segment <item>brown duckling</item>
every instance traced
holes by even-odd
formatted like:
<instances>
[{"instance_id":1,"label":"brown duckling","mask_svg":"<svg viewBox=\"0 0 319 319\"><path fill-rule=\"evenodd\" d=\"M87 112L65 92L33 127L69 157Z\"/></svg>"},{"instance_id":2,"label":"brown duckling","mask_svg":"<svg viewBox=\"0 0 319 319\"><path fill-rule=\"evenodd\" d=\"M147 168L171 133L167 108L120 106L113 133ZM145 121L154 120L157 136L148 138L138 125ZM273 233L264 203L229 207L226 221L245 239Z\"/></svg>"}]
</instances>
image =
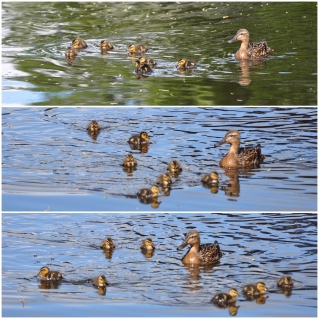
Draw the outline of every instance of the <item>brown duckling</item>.
<instances>
[{"instance_id":1,"label":"brown duckling","mask_svg":"<svg viewBox=\"0 0 319 319\"><path fill-rule=\"evenodd\" d=\"M218 172L214 171L209 174L207 174L202 177L201 181L205 184L213 185L218 184L219 180Z\"/></svg>"},{"instance_id":2,"label":"brown duckling","mask_svg":"<svg viewBox=\"0 0 319 319\"><path fill-rule=\"evenodd\" d=\"M110 237L106 237L108 238L104 239L100 245L100 247L101 249L110 250L114 249L116 247L111 238Z\"/></svg>"},{"instance_id":3,"label":"brown duckling","mask_svg":"<svg viewBox=\"0 0 319 319\"><path fill-rule=\"evenodd\" d=\"M108 285L106 278L104 275L99 275L101 276L97 276L93 281L93 284L98 287L104 287Z\"/></svg>"},{"instance_id":4,"label":"brown duckling","mask_svg":"<svg viewBox=\"0 0 319 319\"><path fill-rule=\"evenodd\" d=\"M150 58L148 58L140 57L138 60L140 65L148 64L152 69L157 64L156 61Z\"/></svg>"},{"instance_id":5,"label":"brown duckling","mask_svg":"<svg viewBox=\"0 0 319 319\"><path fill-rule=\"evenodd\" d=\"M95 120L93 120L88 124L87 129L87 130L92 132L96 132L101 130L101 128L97 121Z\"/></svg>"},{"instance_id":6,"label":"brown duckling","mask_svg":"<svg viewBox=\"0 0 319 319\"><path fill-rule=\"evenodd\" d=\"M127 167L134 167L138 164L137 163L135 159L131 153L127 155L123 160L122 166Z\"/></svg>"},{"instance_id":7,"label":"brown duckling","mask_svg":"<svg viewBox=\"0 0 319 319\"><path fill-rule=\"evenodd\" d=\"M293 286L293 281L291 277L289 276L285 276L278 278L277 282L277 286L288 289L291 289Z\"/></svg>"},{"instance_id":8,"label":"brown duckling","mask_svg":"<svg viewBox=\"0 0 319 319\"><path fill-rule=\"evenodd\" d=\"M229 290L229 294L224 293L220 293L215 295L212 300L214 303L220 307L224 307L228 306L228 305L236 302L236 296L238 296L238 292L237 290L232 288L232 289Z\"/></svg>"},{"instance_id":9,"label":"brown duckling","mask_svg":"<svg viewBox=\"0 0 319 319\"><path fill-rule=\"evenodd\" d=\"M256 284L252 284L246 285L243 289L244 294L255 296L258 296L264 294L266 290L266 286L263 282L259 282Z\"/></svg>"},{"instance_id":10,"label":"brown duckling","mask_svg":"<svg viewBox=\"0 0 319 319\"><path fill-rule=\"evenodd\" d=\"M149 137L148 133L143 131L139 134L133 135L128 141L128 143L136 145L147 144L149 143Z\"/></svg>"},{"instance_id":11,"label":"brown duckling","mask_svg":"<svg viewBox=\"0 0 319 319\"><path fill-rule=\"evenodd\" d=\"M196 62L191 60L187 60L183 58L178 61L178 63L177 68L182 69L192 69L196 68Z\"/></svg>"},{"instance_id":12,"label":"brown duckling","mask_svg":"<svg viewBox=\"0 0 319 319\"><path fill-rule=\"evenodd\" d=\"M57 271L50 271L49 267L45 266L43 267L42 267L37 275L38 276L40 276L41 280L50 280L55 281L59 280L63 278L61 273Z\"/></svg>"},{"instance_id":13,"label":"brown duckling","mask_svg":"<svg viewBox=\"0 0 319 319\"><path fill-rule=\"evenodd\" d=\"M73 38L72 44L73 48L79 49L83 48L87 48L87 44L86 43L83 39L75 38L74 40Z\"/></svg>"},{"instance_id":14,"label":"brown duckling","mask_svg":"<svg viewBox=\"0 0 319 319\"><path fill-rule=\"evenodd\" d=\"M102 52L107 51L109 51L113 49L114 48L112 43L105 40L102 40L100 46Z\"/></svg>"},{"instance_id":15,"label":"brown duckling","mask_svg":"<svg viewBox=\"0 0 319 319\"><path fill-rule=\"evenodd\" d=\"M147 52L148 49L147 48L144 44L132 44L128 46L128 49L129 53L142 53Z\"/></svg>"},{"instance_id":16,"label":"brown duckling","mask_svg":"<svg viewBox=\"0 0 319 319\"><path fill-rule=\"evenodd\" d=\"M182 170L181 166L179 162L175 160L171 161L168 165L168 168L167 168L172 174L176 174L180 172L181 170L182 172Z\"/></svg>"},{"instance_id":17,"label":"brown duckling","mask_svg":"<svg viewBox=\"0 0 319 319\"><path fill-rule=\"evenodd\" d=\"M158 197L159 191L159 190L158 186L154 185L150 188L152 189L147 189L145 188L138 191L137 196L141 198L149 198Z\"/></svg>"},{"instance_id":18,"label":"brown duckling","mask_svg":"<svg viewBox=\"0 0 319 319\"><path fill-rule=\"evenodd\" d=\"M139 74L145 75L149 74L153 72L152 67L150 65L145 63L146 64L141 64L139 60L136 60L135 64L136 66L136 70L135 72Z\"/></svg>"},{"instance_id":19,"label":"brown duckling","mask_svg":"<svg viewBox=\"0 0 319 319\"><path fill-rule=\"evenodd\" d=\"M72 47L68 47L65 53L65 56L68 58L75 58L77 54L73 49Z\"/></svg>"},{"instance_id":20,"label":"brown duckling","mask_svg":"<svg viewBox=\"0 0 319 319\"><path fill-rule=\"evenodd\" d=\"M146 238L142 243L140 247L142 250L151 251L155 250L155 246L151 238Z\"/></svg>"},{"instance_id":21,"label":"brown duckling","mask_svg":"<svg viewBox=\"0 0 319 319\"><path fill-rule=\"evenodd\" d=\"M165 174L160 175L157 180L157 184L159 184L165 187L169 186L172 182L171 178L170 178L169 174L163 173Z\"/></svg>"}]
</instances>

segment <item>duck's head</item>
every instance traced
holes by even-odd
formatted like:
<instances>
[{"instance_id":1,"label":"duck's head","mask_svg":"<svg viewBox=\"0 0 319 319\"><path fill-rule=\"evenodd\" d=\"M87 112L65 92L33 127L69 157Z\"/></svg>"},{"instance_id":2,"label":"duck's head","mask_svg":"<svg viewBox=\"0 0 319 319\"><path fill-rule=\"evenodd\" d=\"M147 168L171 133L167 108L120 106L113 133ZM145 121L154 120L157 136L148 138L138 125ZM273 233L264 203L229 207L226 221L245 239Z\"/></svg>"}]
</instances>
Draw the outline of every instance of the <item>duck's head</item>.
<instances>
[{"instance_id":1,"label":"duck's head","mask_svg":"<svg viewBox=\"0 0 319 319\"><path fill-rule=\"evenodd\" d=\"M49 267L45 266L43 267L42 267L37 275L38 277L38 275L45 276L50 272L50 271Z\"/></svg>"},{"instance_id":2,"label":"duck's head","mask_svg":"<svg viewBox=\"0 0 319 319\"><path fill-rule=\"evenodd\" d=\"M187 61L186 59L182 58L183 59L179 59L178 62L177 68L181 68L184 67Z\"/></svg>"},{"instance_id":3,"label":"duck's head","mask_svg":"<svg viewBox=\"0 0 319 319\"><path fill-rule=\"evenodd\" d=\"M135 45L133 44L129 45L128 46L128 51L131 53L136 53L137 51L137 49Z\"/></svg>"},{"instance_id":4,"label":"duck's head","mask_svg":"<svg viewBox=\"0 0 319 319\"><path fill-rule=\"evenodd\" d=\"M144 57L140 57L139 59L139 63L142 64L148 63L147 62L147 61Z\"/></svg>"},{"instance_id":5,"label":"duck's head","mask_svg":"<svg viewBox=\"0 0 319 319\"><path fill-rule=\"evenodd\" d=\"M154 184L151 188L152 193L157 196L158 196L159 191L159 187L155 185Z\"/></svg>"},{"instance_id":6,"label":"duck's head","mask_svg":"<svg viewBox=\"0 0 319 319\"><path fill-rule=\"evenodd\" d=\"M76 48L86 47L86 45L84 41L80 39L76 38L74 40L73 38L72 45L75 49Z\"/></svg>"},{"instance_id":7,"label":"duck's head","mask_svg":"<svg viewBox=\"0 0 319 319\"><path fill-rule=\"evenodd\" d=\"M245 42L243 41L249 42L249 33L247 29L240 29L240 31L239 29L233 39L229 40L228 43L233 43L237 41L240 41Z\"/></svg>"},{"instance_id":8,"label":"duck's head","mask_svg":"<svg viewBox=\"0 0 319 319\"><path fill-rule=\"evenodd\" d=\"M113 48L113 47L111 43L105 40L101 40L101 41L100 45L101 49L108 49Z\"/></svg>"},{"instance_id":9,"label":"duck's head","mask_svg":"<svg viewBox=\"0 0 319 319\"><path fill-rule=\"evenodd\" d=\"M229 294L231 297L235 297L238 296L238 291L236 289L232 288L231 290L230 288Z\"/></svg>"},{"instance_id":10,"label":"duck's head","mask_svg":"<svg viewBox=\"0 0 319 319\"><path fill-rule=\"evenodd\" d=\"M146 238L142 243L141 248L147 250L149 250L150 251L155 249L155 246L151 238Z\"/></svg>"},{"instance_id":11,"label":"duck's head","mask_svg":"<svg viewBox=\"0 0 319 319\"><path fill-rule=\"evenodd\" d=\"M258 290L259 290L261 294L264 294L267 289L266 290L266 286L265 283L261 282L258 282L256 286Z\"/></svg>"},{"instance_id":12,"label":"duck's head","mask_svg":"<svg viewBox=\"0 0 319 319\"><path fill-rule=\"evenodd\" d=\"M226 143L231 144L240 144L240 135L239 131L235 130L232 130L228 131L223 139L219 142L214 145L214 147L217 147L221 145Z\"/></svg>"},{"instance_id":13,"label":"duck's head","mask_svg":"<svg viewBox=\"0 0 319 319\"><path fill-rule=\"evenodd\" d=\"M109 237L105 239L103 243L103 244L106 249L112 249L116 247L111 238L109 238Z\"/></svg>"},{"instance_id":14,"label":"duck's head","mask_svg":"<svg viewBox=\"0 0 319 319\"><path fill-rule=\"evenodd\" d=\"M213 180L218 182L219 181L219 177L218 172L214 171L212 172L211 172L210 176L212 179Z\"/></svg>"},{"instance_id":15,"label":"duck's head","mask_svg":"<svg viewBox=\"0 0 319 319\"><path fill-rule=\"evenodd\" d=\"M149 136L147 132L144 131L140 133L140 138L146 141L149 141Z\"/></svg>"},{"instance_id":16,"label":"duck's head","mask_svg":"<svg viewBox=\"0 0 319 319\"><path fill-rule=\"evenodd\" d=\"M176 249L180 250L184 248L184 247L188 245L192 246L196 244L200 244L200 237L199 233L195 230L191 230L186 234L184 242Z\"/></svg>"},{"instance_id":17,"label":"duck's head","mask_svg":"<svg viewBox=\"0 0 319 319\"><path fill-rule=\"evenodd\" d=\"M96 280L96 285L99 287L105 287L107 285L107 281L105 276L103 275L101 275L97 277Z\"/></svg>"},{"instance_id":18,"label":"duck's head","mask_svg":"<svg viewBox=\"0 0 319 319\"><path fill-rule=\"evenodd\" d=\"M134 161L134 156L130 153L126 156L126 160L129 161Z\"/></svg>"},{"instance_id":19,"label":"duck's head","mask_svg":"<svg viewBox=\"0 0 319 319\"><path fill-rule=\"evenodd\" d=\"M92 120L87 127L87 130L95 132L100 130L101 128L97 121L96 120Z\"/></svg>"}]
</instances>

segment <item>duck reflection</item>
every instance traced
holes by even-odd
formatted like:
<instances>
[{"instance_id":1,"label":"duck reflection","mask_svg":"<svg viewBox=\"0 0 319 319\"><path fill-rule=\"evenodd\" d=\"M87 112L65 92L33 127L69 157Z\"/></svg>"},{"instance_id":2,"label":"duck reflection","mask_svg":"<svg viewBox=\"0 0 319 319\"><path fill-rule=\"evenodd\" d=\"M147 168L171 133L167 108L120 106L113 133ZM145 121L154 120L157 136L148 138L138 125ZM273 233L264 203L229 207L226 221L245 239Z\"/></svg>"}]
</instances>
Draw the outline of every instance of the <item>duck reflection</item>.
<instances>
[{"instance_id":1,"label":"duck reflection","mask_svg":"<svg viewBox=\"0 0 319 319\"><path fill-rule=\"evenodd\" d=\"M210 189L213 194L214 194L218 192L218 186L219 180L218 173L215 171L214 171L209 174L204 175L201 180L202 182L203 187Z\"/></svg>"},{"instance_id":2,"label":"duck reflection","mask_svg":"<svg viewBox=\"0 0 319 319\"><path fill-rule=\"evenodd\" d=\"M137 169L137 168L136 166L132 167L127 167L123 166L123 168L122 168L124 172L126 172L128 176L132 176L134 171L138 170Z\"/></svg>"},{"instance_id":3,"label":"duck reflection","mask_svg":"<svg viewBox=\"0 0 319 319\"><path fill-rule=\"evenodd\" d=\"M59 288L60 284L61 286L61 281L53 281L45 280L41 280L39 286L40 289L55 289Z\"/></svg>"},{"instance_id":4,"label":"duck reflection","mask_svg":"<svg viewBox=\"0 0 319 319\"><path fill-rule=\"evenodd\" d=\"M87 130L87 134L94 140L97 140L98 135L99 137L100 131L91 131Z\"/></svg>"},{"instance_id":5,"label":"duck reflection","mask_svg":"<svg viewBox=\"0 0 319 319\"><path fill-rule=\"evenodd\" d=\"M69 65L72 65L74 61L76 58L77 54L76 50L71 47L68 47L65 53L65 56Z\"/></svg>"},{"instance_id":6,"label":"duck reflection","mask_svg":"<svg viewBox=\"0 0 319 319\"><path fill-rule=\"evenodd\" d=\"M291 277L289 276L282 276L284 277L280 277L277 281L277 285L279 289L280 293L281 292L287 297L291 296L292 292L293 285L293 281Z\"/></svg>"},{"instance_id":7,"label":"duck reflection","mask_svg":"<svg viewBox=\"0 0 319 319\"><path fill-rule=\"evenodd\" d=\"M266 63L266 61L264 60L258 59L256 60L240 60L238 61L238 65L241 69L241 75L240 73L239 78L236 82L242 86L247 86L251 84L250 71L250 69L251 67L263 69Z\"/></svg>"},{"instance_id":8,"label":"duck reflection","mask_svg":"<svg viewBox=\"0 0 319 319\"><path fill-rule=\"evenodd\" d=\"M159 207L161 203L161 201L158 201L158 197L147 198L143 197L139 197L139 201L143 204L150 204L152 208L154 208L155 209Z\"/></svg>"},{"instance_id":9,"label":"duck reflection","mask_svg":"<svg viewBox=\"0 0 319 319\"><path fill-rule=\"evenodd\" d=\"M129 145L132 150L136 150L140 151L141 154L143 154L147 153L149 149L149 145L147 144L129 144Z\"/></svg>"},{"instance_id":10,"label":"duck reflection","mask_svg":"<svg viewBox=\"0 0 319 319\"><path fill-rule=\"evenodd\" d=\"M225 170L225 175L230 178L227 186L222 186L221 189L224 190L226 196L233 197L239 197L240 191L239 177L238 176L239 173L237 169L229 169Z\"/></svg>"}]
</instances>

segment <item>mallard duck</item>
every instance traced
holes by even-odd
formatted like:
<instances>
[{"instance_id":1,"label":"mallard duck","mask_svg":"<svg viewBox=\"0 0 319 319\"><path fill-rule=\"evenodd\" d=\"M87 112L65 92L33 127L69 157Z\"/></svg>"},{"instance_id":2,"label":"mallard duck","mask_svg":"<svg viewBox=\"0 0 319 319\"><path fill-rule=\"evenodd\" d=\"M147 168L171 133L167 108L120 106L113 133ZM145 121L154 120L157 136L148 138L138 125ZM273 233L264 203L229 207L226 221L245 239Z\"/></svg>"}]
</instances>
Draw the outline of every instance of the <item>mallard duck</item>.
<instances>
[{"instance_id":1,"label":"mallard duck","mask_svg":"<svg viewBox=\"0 0 319 319\"><path fill-rule=\"evenodd\" d=\"M165 187L169 186L172 182L171 178L170 178L169 174L163 173L165 174L160 175L157 180L157 184L159 184Z\"/></svg>"},{"instance_id":2,"label":"mallard duck","mask_svg":"<svg viewBox=\"0 0 319 319\"><path fill-rule=\"evenodd\" d=\"M75 38L74 40L73 38L72 44L73 48L77 49L86 48L87 48L87 45L85 41L81 39L77 38Z\"/></svg>"},{"instance_id":3,"label":"mallard duck","mask_svg":"<svg viewBox=\"0 0 319 319\"><path fill-rule=\"evenodd\" d=\"M138 60L140 65L142 65L146 64L150 66L152 68L157 65L156 61L150 58L148 58L140 57Z\"/></svg>"},{"instance_id":4,"label":"mallard duck","mask_svg":"<svg viewBox=\"0 0 319 319\"><path fill-rule=\"evenodd\" d=\"M153 72L153 71L150 65L149 65L145 63L146 64L141 64L139 60L136 60L135 64L136 66L136 70L135 72L139 74L146 75L147 75Z\"/></svg>"},{"instance_id":5,"label":"mallard duck","mask_svg":"<svg viewBox=\"0 0 319 319\"><path fill-rule=\"evenodd\" d=\"M113 49L114 48L112 43L105 40L102 40L100 46L102 52L107 51L109 51Z\"/></svg>"},{"instance_id":6,"label":"mallard duck","mask_svg":"<svg viewBox=\"0 0 319 319\"><path fill-rule=\"evenodd\" d=\"M158 197L159 191L159 190L158 186L154 185L150 188L152 189L147 189L145 188L138 191L137 196L141 198L147 198L145 199L151 198Z\"/></svg>"},{"instance_id":7,"label":"mallard duck","mask_svg":"<svg viewBox=\"0 0 319 319\"><path fill-rule=\"evenodd\" d=\"M147 48L144 44L132 44L128 46L128 49L129 53L140 53L147 52L148 49Z\"/></svg>"},{"instance_id":8,"label":"mallard duck","mask_svg":"<svg viewBox=\"0 0 319 319\"><path fill-rule=\"evenodd\" d=\"M57 271L50 271L49 267L45 266L43 267L42 267L37 275L38 276L40 276L41 280L50 280L55 281L59 280L63 278L61 273Z\"/></svg>"},{"instance_id":9,"label":"mallard duck","mask_svg":"<svg viewBox=\"0 0 319 319\"><path fill-rule=\"evenodd\" d=\"M87 129L87 130L92 132L96 132L101 130L101 128L97 121L95 120L93 120L88 124Z\"/></svg>"},{"instance_id":10,"label":"mallard duck","mask_svg":"<svg viewBox=\"0 0 319 319\"><path fill-rule=\"evenodd\" d=\"M226 134L224 138L219 142L214 145L215 148L225 143L231 144L228 154L219 162L221 168L239 168L237 167L249 168L258 167L264 160L265 156L261 154L261 148L260 144L253 147L248 147L244 148L240 147L240 135L239 131L235 130L229 130Z\"/></svg>"},{"instance_id":11,"label":"mallard duck","mask_svg":"<svg viewBox=\"0 0 319 319\"><path fill-rule=\"evenodd\" d=\"M260 42L254 42L250 43L249 41L250 39L248 30L244 29L239 29L233 39L229 40L228 43L232 43L237 41L241 41L242 42L240 47L238 51L236 52L235 57L237 59L258 59L268 57L273 51L268 45L266 41L264 40Z\"/></svg>"},{"instance_id":12,"label":"mallard duck","mask_svg":"<svg viewBox=\"0 0 319 319\"><path fill-rule=\"evenodd\" d=\"M191 60L187 60L183 58L178 61L178 63L177 68L182 69L192 69L196 68L196 62Z\"/></svg>"},{"instance_id":13,"label":"mallard duck","mask_svg":"<svg viewBox=\"0 0 319 319\"><path fill-rule=\"evenodd\" d=\"M179 162L175 160L171 161L168 165L168 168L167 168L170 172L174 174L175 173L179 173L181 170L182 172L182 170L181 166Z\"/></svg>"},{"instance_id":14,"label":"mallard duck","mask_svg":"<svg viewBox=\"0 0 319 319\"><path fill-rule=\"evenodd\" d=\"M288 289L291 289L293 286L293 281L291 277L289 276L285 276L278 278L277 282L277 286Z\"/></svg>"},{"instance_id":15,"label":"mallard duck","mask_svg":"<svg viewBox=\"0 0 319 319\"><path fill-rule=\"evenodd\" d=\"M104 287L108 285L106 278L104 275L99 275L101 276L97 276L93 281L93 284L98 287Z\"/></svg>"},{"instance_id":16,"label":"mallard duck","mask_svg":"<svg viewBox=\"0 0 319 319\"><path fill-rule=\"evenodd\" d=\"M236 302L236 296L238 296L238 292L237 290L232 288L232 289L229 290L229 294L224 293L220 293L215 295L212 300L215 304L221 307L225 307L228 306L228 305Z\"/></svg>"},{"instance_id":17,"label":"mallard duck","mask_svg":"<svg viewBox=\"0 0 319 319\"><path fill-rule=\"evenodd\" d=\"M75 58L77 54L73 49L72 47L68 47L65 53L65 56L68 58Z\"/></svg>"},{"instance_id":18,"label":"mallard duck","mask_svg":"<svg viewBox=\"0 0 319 319\"><path fill-rule=\"evenodd\" d=\"M151 238L146 238L142 243L140 247L142 250L151 251L155 250L155 246Z\"/></svg>"},{"instance_id":19,"label":"mallard duck","mask_svg":"<svg viewBox=\"0 0 319 319\"><path fill-rule=\"evenodd\" d=\"M148 133L143 131L139 134L133 135L128 141L128 143L136 145L147 144L149 143L149 137Z\"/></svg>"},{"instance_id":20,"label":"mallard duck","mask_svg":"<svg viewBox=\"0 0 319 319\"><path fill-rule=\"evenodd\" d=\"M100 245L100 247L101 249L110 250L114 249L116 247L111 238L110 237L106 237L108 238L104 239Z\"/></svg>"},{"instance_id":21,"label":"mallard duck","mask_svg":"<svg viewBox=\"0 0 319 319\"><path fill-rule=\"evenodd\" d=\"M127 155L123 160L122 166L127 167L134 167L138 164L137 163L135 159L131 153Z\"/></svg>"},{"instance_id":22,"label":"mallard duck","mask_svg":"<svg viewBox=\"0 0 319 319\"><path fill-rule=\"evenodd\" d=\"M212 244L200 244L200 237L199 233L195 230L191 230L186 234L184 242L176 249L180 250L184 248L185 246L190 245L191 247L181 260L185 264L209 264L217 262L223 255L220 249L218 242L216 241Z\"/></svg>"},{"instance_id":23,"label":"mallard duck","mask_svg":"<svg viewBox=\"0 0 319 319\"><path fill-rule=\"evenodd\" d=\"M264 294L266 290L266 286L263 282L259 282L256 284L252 284L246 285L243 289L243 293L249 295L254 296L258 296Z\"/></svg>"},{"instance_id":24,"label":"mallard duck","mask_svg":"<svg viewBox=\"0 0 319 319\"><path fill-rule=\"evenodd\" d=\"M219 180L218 172L214 171L209 174L204 175L201 180L204 184L214 185L218 184Z\"/></svg>"}]
</instances>

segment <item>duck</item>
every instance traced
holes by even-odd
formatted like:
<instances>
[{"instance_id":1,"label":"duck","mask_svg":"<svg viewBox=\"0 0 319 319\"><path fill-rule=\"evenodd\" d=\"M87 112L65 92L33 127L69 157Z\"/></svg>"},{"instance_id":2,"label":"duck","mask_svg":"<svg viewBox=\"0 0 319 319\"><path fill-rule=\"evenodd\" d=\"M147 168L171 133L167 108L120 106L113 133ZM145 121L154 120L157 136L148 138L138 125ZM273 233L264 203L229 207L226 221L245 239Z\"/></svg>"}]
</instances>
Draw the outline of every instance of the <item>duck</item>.
<instances>
[{"instance_id":1,"label":"duck","mask_svg":"<svg viewBox=\"0 0 319 319\"><path fill-rule=\"evenodd\" d=\"M149 199L150 198L158 197L159 191L159 190L158 186L154 185L149 189L145 188L139 190L137 194L138 197L143 198Z\"/></svg>"},{"instance_id":2,"label":"duck","mask_svg":"<svg viewBox=\"0 0 319 319\"><path fill-rule=\"evenodd\" d=\"M86 48L87 48L87 44L86 44L85 40L77 38L75 38L74 40L73 38L72 44L73 48L77 49Z\"/></svg>"},{"instance_id":3,"label":"duck","mask_svg":"<svg viewBox=\"0 0 319 319\"><path fill-rule=\"evenodd\" d=\"M141 64L139 60L136 60L135 64L136 66L136 71L134 71L138 74L144 75L148 75L153 72L152 67L148 64L144 63L146 64Z\"/></svg>"},{"instance_id":4,"label":"duck","mask_svg":"<svg viewBox=\"0 0 319 319\"><path fill-rule=\"evenodd\" d=\"M219 163L220 167L225 168L251 168L258 167L262 163L265 158L265 156L261 154L261 148L260 144L252 147L246 147L244 148L240 147L240 135L239 131L235 130L231 130L226 133L224 138L219 142L214 145L215 148L223 144L227 143L231 145L228 153Z\"/></svg>"},{"instance_id":5,"label":"duck","mask_svg":"<svg viewBox=\"0 0 319 319\"><path fill-rule=\"evenodd\" d=\"M151 251L155 250L155 246L151 238L146 238L142 243L140 247L141 249L147 251Z\"/></svg>"},{"instance_id":6,"label":"duck","mask_svg":"<svg viewBox=\"0 0 319 319\"><path fill-rule=\"evenodd\" d=\"M40 279L43 280L48 280L57 281L62 279L63 278L61 273L58 271L51 271L48 266L43 266L45 267L42 267L37 275L38 276L40 276Z\"/></svg>"},{"instance_id":7,"label":"duck","mask_svg":"<svg viewBox=\"0 0 319 319\"><path fill-rule=\"evenodd\" d=\"M65 53L65 56L68 58L75 58L77 54L75 50L74 51L72 47L68 47Z\"/></svg>"},{"instance_id":8,"label":"duck","mask_svg":"<svg viewBox=\"0 0 319 319\"><path fill-rule=\"evenodd\" d=\"M188 245L192 246L191 247L181 260L185 264L198 264L196 265L205 264L209 264L216 263L223 255L220 249L218 242L216 241L212 244L200 244L200 236L198 231L194 230L191 230L186 234L184 242L176 249L180 250Z\"/></svg>"},{"instance_id":9,"label":"duck","mask_svg":"<svg viewBox=\"0 0 319 319\"><path fill-rule=\"evenodd\" d=\"M147 52L148 49L147 48L145 44L130 44L129 46L128 44L128 49L129 53L142 53Z\"/></svg>"},{"instance_id":10,"label":"duck","mask_svg":"<svg viewBox=\"0 0 319 319\"><path fill-rule=\"evenodd\" d=\"M277 286L288 289L291 289L293 286L293 281L291 277L289 276L285 276L278 278L277 282Z\"/></svg>"},{"instance_id":11,"label":"duck","mask_svg":"<svg viewBox=\"0 0 319 319\"><path fill-rule=\"evenodd\" d=\"M102 40L100 44L100 47L103 54L104 52L112 50L114 48L112 43L105 40Z\"/></svg>"},{"instance_id":12,"label":"duck","mask_svg":"<svg viewBox=\"0 0 319 319\"><path fill-rule=\"evenodd\" d=\"M137 162L132 154L131 153L127 155L123 160L122 166L127 167L135 167L137 164Z\"/></svg>"},{"instance_id":13,"label":"duck","mask_svg":"<svg viewBox=\"0 0 319 319\"><path fill-rule=\"evenodd\" d=\"M104 275L99 275L101 276L97 276L93 281L94 286L100 287L104 287L108 285L106 278Z\"/></svg>"},{"instance_id":14,"label":"duck","mask_svg":"<svg viewBox=\"0 0 319 319\"><path fill-rule=\"evenodd\" d=\"M266 286L265 283L261 282L256 283L258 284L252 284L246 285L243 289L243 293L247 295L256 296L258 296L264 294L266 290Z\"/></svg>"},{"instance_id":15,"label":"duck","mask_svg":"<svg viewBox=\"0 0 319 319\"><path fill-rule=\"evenodd\" d=\"M225 307L228 306L228 305L236 302L236 296L238 296L238 291L235 289L233 288L229 290L229 294L223 293L216 294L212 299L213 303L221 307Z\"/></svg>"},{"instance_id":16,"label":"duck","mask_svg":"<svg viewBox=\"0 0 319 319\"><path fill-rule=\"evenodd\" d=\"M150 58L148 58L140 57L138 60L140 65L148 64L152 69L157 64L156 61Z\"/></svg>"},{"instance_id":17,"label":"duck","mask_svg":"<svg viewBox=\"0 0 319 319\"><path fill-rule=\"evenodd\" d=\"M191 60L187 60L183 58L181 59L179 59L178 63L177 68L182 69L192 69L196 68L196 62Z\"/></svg>"},{"instance_id":18,"label":"duck","mask_svg":"<svg viewBox=\"0 0 319 319\"><path fill-rule=\"evenodd\" d=\"M110 237L108 237L104 239L100 245L100 247L101 249L110 250L114 249L116 247L115 245Z\"/></svg>"},{"instance_id":19,"label":"duck","mask_svg":"<svg viewBox=\"0 0 319 319\"><path fill-rule=\"evenodd\" d=\"M219 177L217 172L215 171L214 171L209 174L204 175L201 180L204 184L211 185L215 185L219 183Z\"/></svg>"},{"instance_id":20,"label":"duck","mask_svg":"<svg viewBox=\"0 0 319 319\"><path fill-rule=\"evenodd\" d=\"M101 128L97 121L95 120L93 120L88 124L87 129L87 130L92 132L96 132L101 130Z\"/></svg>"},{"instance_id":21,"label":"duck","mask_svg":"<svg viewBox=\"0 0 319 319\"><path fill-rule=\"evenodd\" d=\"M165 187L169 186L172 182L171 178L170 178L169 174L163 173L165 174L160 175L157 180L157 184L159 184Z\"/></svg>"},{"instance_id":22,"label":"duck","mask_svg":"<svg viewBox=\"0 0 319 319\"><path fill-rule=\"evenodd\" d=\"M175 160L171 161L168 165L167 170L171 172L173 174L177 174L182 171L182 168L179 162Z\"/></svg>"},{"instance_id":23,"label":"duck","mask_svg":"<svg viewBox=\"0 0 319 319\"><path fill-rule=\"evenodd\" d=\"M128 143L136 145L147 144L149 143L149 136L147 132L144 131L139 134L133 135L128 141Z\"/></svg>"},{"instance_id":24,"label":"duck","mask_svg":"<svg viewBox=\"0 0 319 319\"><path fill-rule=\"evenodd\" d=\"M237 41L241 41L241 45L239 49L235 54L235 58L239 60L250 59L259 59L268 57L273 51L268 45L266 41L264 40L260 42L249 42L250 38L250 37L249 33L247 29L239 29L233 39L229 40L228 43L233 43Z\"/></svg>"}]
</instances>

